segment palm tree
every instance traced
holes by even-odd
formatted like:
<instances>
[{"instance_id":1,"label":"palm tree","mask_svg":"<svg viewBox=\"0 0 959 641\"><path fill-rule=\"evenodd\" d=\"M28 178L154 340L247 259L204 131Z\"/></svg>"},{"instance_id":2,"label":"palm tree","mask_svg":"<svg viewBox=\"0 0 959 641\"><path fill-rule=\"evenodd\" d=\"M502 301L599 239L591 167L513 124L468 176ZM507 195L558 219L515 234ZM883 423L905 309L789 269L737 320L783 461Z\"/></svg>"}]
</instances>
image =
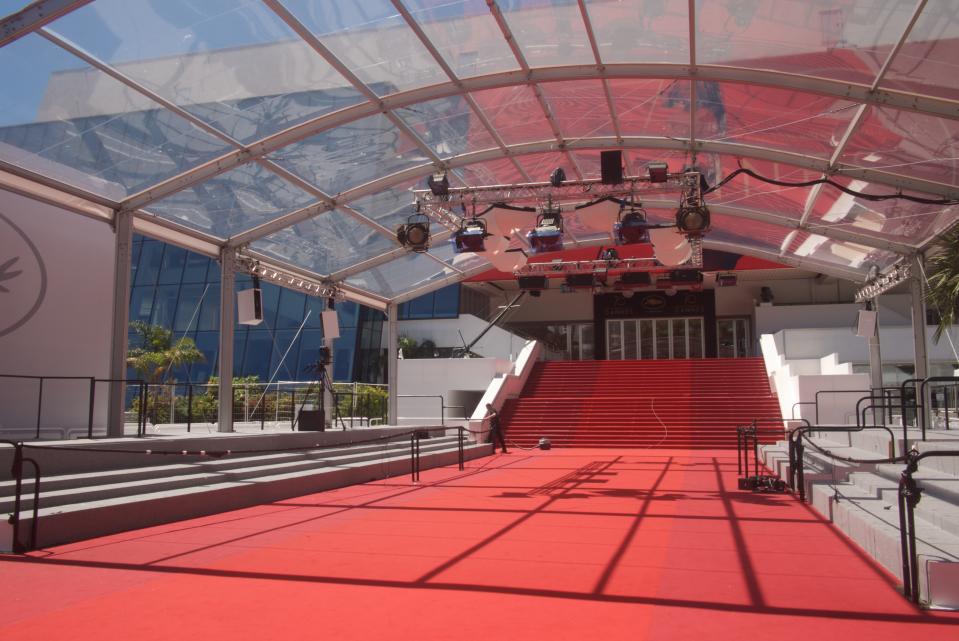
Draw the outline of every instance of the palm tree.
<instances>
[{"instance_id":1,"label":"palm tree","mask_svg":"<svg viewBox=\"0 0 959 641\"><path fill-rule=\"evenodd\" d=\"M192 339L184 337L174 341L172 330L140 321L134 321L129 326L139 337L140 346L131 348L128 352L127 365L135 370L141 379L150 385L163 382L174 367L204 360L204 356ZM150 418L156 424L159 392L155 387L150 393L151 401Z\"/></svg>"},{"instance_id":2,"label":"palm tree","mask_svg":"<svg viewBox=\"0 0 959 641\"><path fill-rule=\"evenodd\" d=\"M939 238L927 262L927 288L926 301L939 314L939 324L934 337L937 342L941 337L956 321L959 304L959 227L954 227Z\"/></svg>"}]
</instances>

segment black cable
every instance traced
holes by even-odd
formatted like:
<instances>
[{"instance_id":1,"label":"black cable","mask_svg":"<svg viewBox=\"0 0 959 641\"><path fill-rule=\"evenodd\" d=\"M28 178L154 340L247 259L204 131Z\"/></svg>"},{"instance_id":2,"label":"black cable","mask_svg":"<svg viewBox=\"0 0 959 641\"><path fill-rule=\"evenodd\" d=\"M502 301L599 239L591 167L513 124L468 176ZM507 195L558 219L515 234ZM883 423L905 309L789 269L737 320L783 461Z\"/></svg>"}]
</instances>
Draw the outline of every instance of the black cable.
<instances>
[{"instance_id":1,"label":"black cable","mask_svg":"<svg viewBox=\"0 0 959 641\"><path fill-rule=\"evenodd\" d=\"M703 191L703 195L716 191L741 174L745 174L766 183L785 187L809 187L821 184L827 184L847 194L870 201L875 202L897 199L901 199L922 204L937 205L950 205L959 204L959 200L942 198L934 199L908 195L900 193L888 194L869 194L851 189L829 178L822 178L806 181L786 181L765 177L748 168L740 167L728 175L715 185Z\"/></svg>"},{"instance_id":2,"label":"black cable","mask_svg":"<svg viewBox=\"0 0 959 641\"><path fill-rule=\"evenodd\" d=\"M867 460L841 456L827 450L814 443L806 433L802 433L802 437L809 445L822 454L834 459L849 463L862 464L877 464L904 463L908 463L908 456L903 456L880 459L871 459Z\"/></svg>"}]
</instances>

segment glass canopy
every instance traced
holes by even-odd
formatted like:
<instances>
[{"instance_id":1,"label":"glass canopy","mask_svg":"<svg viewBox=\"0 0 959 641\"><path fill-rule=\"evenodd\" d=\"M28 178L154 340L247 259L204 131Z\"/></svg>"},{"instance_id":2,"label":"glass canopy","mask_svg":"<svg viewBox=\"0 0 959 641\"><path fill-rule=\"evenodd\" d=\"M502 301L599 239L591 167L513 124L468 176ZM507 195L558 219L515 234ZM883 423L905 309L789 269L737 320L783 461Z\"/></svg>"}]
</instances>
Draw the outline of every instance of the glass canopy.
<instances>
[{"instance_id":1,"label":"glass canopy","mask_svg":"<svg viewBox=\"0 0 959 641\"><path fill-rule=\"evenodd\" d=\"M135 216L142 229L164 230L164 240L188 246L236 247L240 254L342 287L381 307L494 268L485 254L454 254L443 221L432 221L433 244L427 253L412 253L398 243L393 232L412 215L410 191L436 170L446 170L456 187L543 181L559 166L571 180L599 178L601 150L623 149L626 172L642 176L649 161L667 161L672 172L696 165L712 185L742 167L774 182L741 175L707 195L714 222L704 245L862 281L872 264L882 268L925 248L959 218L959 80L953 64L959 49L959 15L950 4L909 0L846 0L737 2L673 0L219 0L40 0L32 4L1 0L0 13L0 170ZM568 229L576 247L609 243L608 219L584 210L569 216ZM653 221L672 221L676 198L658 194L645 202ZM535 224L535 215L518 216L512 244ZM803 185L828 176L836 185ZM900 193L913 199L875 199Z\"/></svg>"}]
</instances>

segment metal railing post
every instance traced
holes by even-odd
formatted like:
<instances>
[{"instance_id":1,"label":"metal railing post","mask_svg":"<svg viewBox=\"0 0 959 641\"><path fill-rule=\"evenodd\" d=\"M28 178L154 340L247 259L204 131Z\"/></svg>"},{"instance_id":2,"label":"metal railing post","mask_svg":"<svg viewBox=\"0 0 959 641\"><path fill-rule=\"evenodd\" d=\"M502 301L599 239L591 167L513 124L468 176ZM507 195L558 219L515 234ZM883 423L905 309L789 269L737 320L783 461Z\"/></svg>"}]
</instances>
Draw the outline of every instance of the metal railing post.
<instances>
[{"instance_id":1,"label":"metal railing post","mask_svg":"<svg viewBox=\"0 0 959 641\"><path fill-rule=\"evenodd\" d=\"M295 387L291 391L291 402L290 406L291 412L291 416L290 420L291 424L291 431L295 430L296 411L295 410Z\"/></svg>"},{"instance_id":2,"label":"metal railing post","mask_svg":"<svg viewBox=\"0 0 959 641\"><path fill-rule=\"evenodd\" d=\"M187 394L188 398L187 411L187 433L191 432L192 421L193 415L193 385L191 381L188 385L188 389Z\"/></svg>"},{"instance_id":3,"label":"metal railing post","mask_svg":"<svg viewBox=\"0 0 959 641\"><path fill-rule=\"evenodd\" d=\"M462 471L465 469L465 463L464 432L466 428L460 427L458 431L458 454L459 470Z\"/></svg>"},{"instance_id":4,"label":"metal railing post","mask_svg":"<svg viewBox=\"0 0 959 641\"><path fill-rule=\"evenodd\" d=\"M43 395L44 377L40 377L39 381L38 400L37 414L36 425L36 439L39 440L41 435L41 423L42 403Z\"/></svg>"},{"instance_id":5,"label":"metal railing post","mask_svg":"<svg viewBox=\"0 0 959 641\"><path fill-rule=\"evenodd\" d=\"M95 408L95 393L96 381L95 377L90 377L89 401L88 422L88 439L93 439L93 428Z\"/></svg>"}]
</instances>

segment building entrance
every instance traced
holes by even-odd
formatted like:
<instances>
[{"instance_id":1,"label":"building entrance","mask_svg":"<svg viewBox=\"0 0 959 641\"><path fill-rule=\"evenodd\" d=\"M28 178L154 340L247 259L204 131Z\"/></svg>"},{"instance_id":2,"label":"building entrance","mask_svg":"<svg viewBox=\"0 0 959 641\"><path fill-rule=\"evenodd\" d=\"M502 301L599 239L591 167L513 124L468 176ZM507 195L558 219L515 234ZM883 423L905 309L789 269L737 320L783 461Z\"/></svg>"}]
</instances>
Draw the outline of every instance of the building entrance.
<instances>
[{"instance_id":1,"label":"building entrance","mask_svg":"<svg viewBox=\"0 0 959 641\"><path fill-rule=\"evenodd\" d=\"M705 350L704 317L672 317L670 318L655 318L611 319L606 321L607 358L612 360L703 358Z\"/></svg>"}]
</instances>

